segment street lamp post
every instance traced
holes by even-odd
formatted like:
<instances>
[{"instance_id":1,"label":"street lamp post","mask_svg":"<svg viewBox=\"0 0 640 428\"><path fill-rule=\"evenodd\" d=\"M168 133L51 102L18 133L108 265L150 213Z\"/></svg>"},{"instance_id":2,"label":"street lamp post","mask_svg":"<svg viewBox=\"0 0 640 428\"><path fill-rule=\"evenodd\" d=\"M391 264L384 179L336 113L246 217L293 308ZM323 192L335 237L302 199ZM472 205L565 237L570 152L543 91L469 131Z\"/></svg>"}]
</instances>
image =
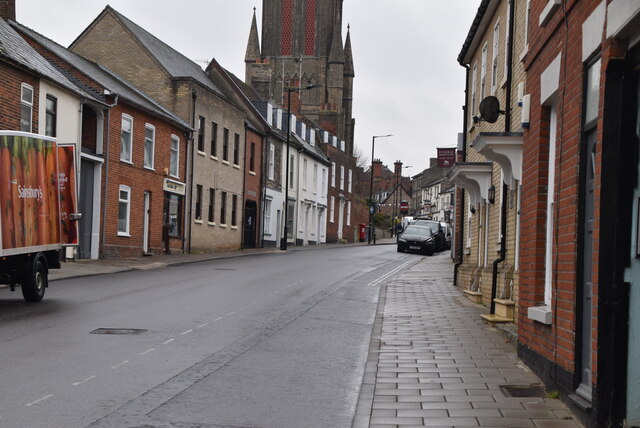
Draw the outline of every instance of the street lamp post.
<instances>
[{"instance_id":1,"label":"street lamp post","mask_svg":"<svg viewBox=\"0 0 640 428\"><path fill-rule=\"evenodd\" d=\"M369 213L369 223L368 244L370 244L373 236L373 213L374 209L373 202L373 186L374 176L373 165L374 159L375 139L380 138L391 137L393 134L388 134L386 135L380 135L372 137L372 145L371 168L371 174L370 187L369 202L370 206Z\"/></svg>"},{"instance_id":2,"label":"street lamp post","mask_svg":"<svg viewBox=\"0 0 640 428\"><path fill-rule=\"evenodd\" d=\"M284 233L281 238L280 247L281 250L287 250L288 230L288 207L289 171L290 144L291 122L291 92L296 91L309 90L318 87L318 85L309 85L304 88L300 87L290 87L286 88L287 92L287 127L286 150L286 167L285 190L284 222Z\"/></svg>"}]
</instances>

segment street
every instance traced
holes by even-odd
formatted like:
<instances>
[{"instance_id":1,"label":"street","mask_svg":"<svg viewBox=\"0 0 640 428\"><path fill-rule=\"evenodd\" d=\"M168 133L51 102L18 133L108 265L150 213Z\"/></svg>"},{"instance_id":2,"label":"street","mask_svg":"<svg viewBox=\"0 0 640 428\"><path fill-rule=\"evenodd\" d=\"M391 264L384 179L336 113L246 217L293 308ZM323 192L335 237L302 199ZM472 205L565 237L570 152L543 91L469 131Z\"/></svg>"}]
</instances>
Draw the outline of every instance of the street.
<instances>
[{"instance_id":1,"label":"street","mask_svg":"<svg viewBox=\"0 0 640 428\"><path fill-rule=\"evenodd\" d=\"M389 278L424 259L421 255L397 254L393 245L378 245L263 254L168 267L160 269L52 281L42 304L25 304L18 292L11 294L7 288L0 289L0 380L0 427L169 426L314 426L335 427L350 426L355 414L381 285ZM99 329L136 329L102 333Z\"/></svg>"}]
</instances>

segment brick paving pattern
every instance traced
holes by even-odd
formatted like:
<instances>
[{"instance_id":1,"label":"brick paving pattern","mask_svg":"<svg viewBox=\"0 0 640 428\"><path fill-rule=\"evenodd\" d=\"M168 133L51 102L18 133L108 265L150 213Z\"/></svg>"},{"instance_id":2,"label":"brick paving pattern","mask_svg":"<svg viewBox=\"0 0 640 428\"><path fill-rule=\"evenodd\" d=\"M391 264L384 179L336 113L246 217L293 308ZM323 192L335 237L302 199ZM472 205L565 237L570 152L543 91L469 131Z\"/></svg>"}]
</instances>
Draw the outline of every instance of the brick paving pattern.
<instances>
[{"instance_id":1,"label":"brick paving pattern","mask_svg":"<svg viewBox=\"0 0 640 428\"><path fill-rule=\"evenodd\" d=\"M580 426L560 400L541 397L508 397L500 390L500 385L530 385L543 383L517 357L514 346L494 328L484 323L479 315L487 311L466 299L458 288L451 285L453 268L445 254L424 259L383 287L360 401L353 427L409 427L413 426L462 427L470 426L551 428Z\"/></svg>"}]
</instances>

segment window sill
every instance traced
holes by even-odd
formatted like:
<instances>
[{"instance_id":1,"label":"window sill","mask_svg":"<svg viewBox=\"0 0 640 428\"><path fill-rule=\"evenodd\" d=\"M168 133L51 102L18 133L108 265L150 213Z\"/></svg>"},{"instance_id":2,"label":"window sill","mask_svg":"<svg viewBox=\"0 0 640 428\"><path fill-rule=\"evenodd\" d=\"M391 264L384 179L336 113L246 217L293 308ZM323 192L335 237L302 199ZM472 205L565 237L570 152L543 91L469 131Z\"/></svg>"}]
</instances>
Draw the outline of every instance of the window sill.
<instances>
[{"instance_id":1,"label":"window sill","mask_svg":"<svg viewBox=\"0 0 640 428\"><path fill-rule=\"evenodd\" d=\"M226 165L229 165L229 161L225 160L223 160L222 163Z\"/></svg>"},{"instance_id":2,"label":"window sill","mask_svg":"<svg viewBox=\"0 0 640 428\"><path fill-rule=\"evenodd\" d=\"M180 179L179 175L176 175L170 174L170 177L172 177L176 179L176 180L180 180Z\"/></svg>"},{"instance_id":3,"label":"window sill","mask_svg":"<svg viewBox=\"0 0 640 428\"><path fill-rule=\"evenodd\" d=\"M222 223L218 226L221 228L227 228L227 224L224 224Z\"/></svg>"},{"instance_id":4,"label":"window sill","mask_svg":"<svg viewBox=\"0 0 640 428\"><path fill-rule=\"evenodd\" d=\"M233 226L232 224L231 228L232 230L236 230L239 228L237 226Z\"/></svg>"},{"instance_id":5,"label":"window sill","mask_svg":"<svg viewBox=\"0 0 640 428\"><path fill-rule=\"evenodd\" d=\"M238 169L239 171L240 167L238 164L237 164L233 164L233 168Z\"/></svg>"},{"instance_id":6,"label":"window sill","mask_svg":"<svg viewBox=\"0 0 640 428\"><path fill-rule=\"evenodd\" d=\"M150 171L154 171L155 173L155 169L153 167L149 167L145 166L143 168Z\"/></svg>"},{"instance_id":7,"label":"window sill","mask_svg":"<svg viewBox=\"0 0 640 428\"><path fill-rule=\"evenodd\" d=\"M210 158L213 160L218 161L218 157L216 156L210 155Z\"/></svg>"},{"instance_id":8,"label":"window sill","mask_svg":"<svg viewBox=\"0 0 640 428\"><path fill-rule=\"evenodd\" d=\"M128 233L123 232L119 232L118 231L117 236L122 237L131 238L131 235Z\"/></svg>"},{"instance_id":9,"label":"window sill","mask_svg":"<svg viewBox=\"0 0 640 428\"><path fill-rule=\"evenodd\" d=\"M206 223L210 226L216 226L216 223L214 222L208 222Z\"/></svg>"},{"instance_id":10,"label":"window sill","mask_svg":"<svg viewBox=\"0 0 640 428\"><path fill-rule=\"evenodd\" d=\"M199 224L203 224L203 221L200 219L194 219L194 223Z\"/></svg>"},{"instance_id":11,"label":"window sill","mask_svg":"<svg viewBox=\"0 0 640 428\"><path fill-rule=\"evenodd\" d=\"M543 306L529 307L527 311L527 317L530 319L546 325L552 325L552 311L550 306L545 305Z\"/></svg>"},{"instance_id":12,"label":"window sill","mask_svg":"<svg viewBox=\"0 0 640 428\"><path fill-rule=\"evenodd\" d=\"M528 46L529 45L525 46L522 52L520 53L519 57L519 61L522 62L524 61L524 57L527 55L528 51Z\"/></svg>"},{"instance_id":13,"label":"window sill","mask_svg":"<svg viewBox=\"0 0 640 428\"><path fill-rule=\"evenodd\" d=\"M206 156L206 152L198 150L197 149L197 154L202 156L204 157Z\"/></svg>"},{"instance_id":14,"label":"window sill","mask_svg":"<svg viewBox=\"0 0 640 428\"><path fill-rule=\"evenodd\" d=\"M120 160L121 162L131 165L133 165L133 162L129 160L121 159Z\"/></svg>"},{"instance_id":15,"label":"window sill","mask_svg":"<svg viewBox=\"0 0 640 428\"><path fill-rule=\"evenodd\" d=\"M505 75L501 81L499 85L501 88L505 89L507 85L507 79Z\"/></svg>"},{"instance_id":16,"label":"window sill","mask_svg":"<svg viewBox=\"0 0 640 428\"><path fill-rule=\"evenodd\" d=\"M249 171L249 174L253 176L256 176L256 173L253 171Z\"/></svg>"}]
</instances>

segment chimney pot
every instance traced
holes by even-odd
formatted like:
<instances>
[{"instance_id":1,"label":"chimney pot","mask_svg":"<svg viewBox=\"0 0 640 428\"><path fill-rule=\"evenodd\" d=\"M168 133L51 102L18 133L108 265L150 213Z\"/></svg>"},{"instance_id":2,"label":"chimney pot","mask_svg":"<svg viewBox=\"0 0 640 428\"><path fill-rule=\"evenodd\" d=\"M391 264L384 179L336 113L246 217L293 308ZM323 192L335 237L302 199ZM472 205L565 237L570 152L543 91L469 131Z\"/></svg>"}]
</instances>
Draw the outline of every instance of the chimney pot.
<instances>
[{"instance_id":1,"label":"chimney pot","mask_svg":"<svg viewBox=\"0 0 640 428\"><path fill-rule=\"evenodd\" d=\"M0 0L0 18L7 20L16 21L16 11L15 0Z\"/></svg>"}]
</instances>

